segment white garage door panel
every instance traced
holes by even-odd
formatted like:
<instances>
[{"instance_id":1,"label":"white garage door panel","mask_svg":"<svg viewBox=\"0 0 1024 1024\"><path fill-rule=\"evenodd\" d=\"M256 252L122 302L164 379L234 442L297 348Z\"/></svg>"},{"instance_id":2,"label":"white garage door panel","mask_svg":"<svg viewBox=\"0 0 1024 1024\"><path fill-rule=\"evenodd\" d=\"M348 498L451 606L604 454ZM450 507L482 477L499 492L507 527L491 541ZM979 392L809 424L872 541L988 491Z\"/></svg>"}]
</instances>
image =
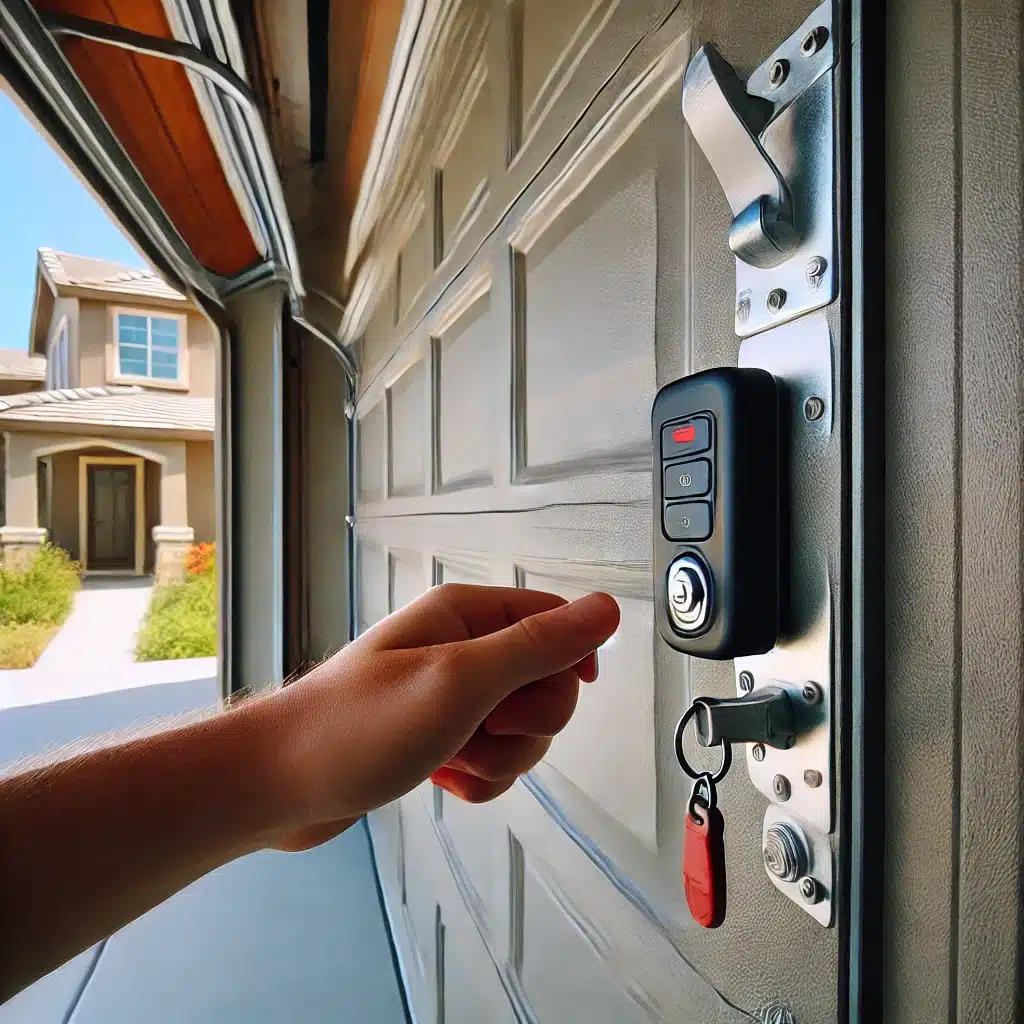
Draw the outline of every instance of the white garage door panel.
<instances>
[{"instance_id":1,"label":"white garage door panel","mask_svg":"<svg viewBox=\"0 0 1024 1024\"><path fill-rule=\"evenodd\" d=\"M413 971L416 1011L422 1021L505 1021L531 1024L742 1021L767 999L813 988L808 1019L834 1019L835 940L767 884L759 855L763 799L735 773L720 792L729 830L730 911L725 927L713 933L695 926L686 909L680 873L684 807L690 789L672 757L672 729L690 698L690 663L661 644L652 619L650 406L658 386L691 370L694 344L694 160L679 110L680 83L691 52L687 9L659 24L665 4L653 2L494 0L487 54L487 97L500 121L484 129L469 115L442 160L425 136L419 181L441 261L386 347L377 338L357 406L361 456L379 460L355 510L362 624L381 606L380 572L391 608L407 603L431 583L460 582L535 587L573 598L596 588L614 594L622 610L621 628L600 653L601 680L583 688L576 717L535 772L487 808L468 806L427 786L402 801L402 884L386 888L401 952L424 966ZM455 211L486 178L486 211L452 250L446 242ZM764 968L745 953L766 928L774 942L806 952ZM382 812L372 823L387 871L396 819ZM728 214L714 181L699 192L703 220ZM732 317L732 264L726 248L720 295L725 323ZM728 667L711 666L699 678L715 694L728 690ZM449 190L423 187L452 158L460 164ZM715 341L715 352L738 345L731 329ZM499 111L512 96L511 119L504 139Z\"/></svg>"},{"instance_id":2,"label":"white garage door panel","mask_svg":"<svg viewBox=\"0 0 1024 1024\"><path fill-rule=\"evenodd\" d=\"M523 861L521 975L525 993L541 1021L586 1021L595 1024L639 1024L649 1018L642 1008L613 978L609 969L610 941L552 880L542 878L526 853L520 853Z\"/></svg>"},{"instance_id":3,"label":"white garage door panel","mask_svg":"<svg viewBox=\"0 0 1024 1024\"><path fill-rule=\"evenodd\" d=\"M618 596L621 612L620 629L599 651L600 678L596 684L582 686L576 712L568 728L556 738L546 760L608 814L654 850L657 846L654 687L653 657L654 639L653 607L648 594L641 598ZM564 581L526 571L520 575L522 586L556 593L571 600L584 595L587 589L567 585ZM646 582L647 574L637 570L638 583Z\"/></svg>"},{"instance_id":4,"label":"white garage door panel","mask_svg":"<svg viewBox=\"0 0 1024 1024\"><path fill-rule=\"evenodd\" d=\"M492 484L491 441L495 433L492 417L501 404L495 402L491 392L495 385L495 352L496 338L492 321L488 279L484 284L485 289L434 341L435 400L439 422L436 461L436 482L438 489Z\"/></svg>"},{"instance_id":5,"label":"white garage door panel","mask_svg":"<svg viewBox=\"0 0 1024 1024\"><path fill-rule=\"evenodd\" d=\"M525 364L525 387L517 417L524 417L520 473L523 478L542 466L549 473L570 468L567 464L649 456L649 411L636 397L653 391L655 379L655 299L657 256L655 172L638 159L642 155L629 146L526 252L520 253L522 290L516 297L525 307L523 339L516 339L516 357Z\"/></svg>"}]
</instances>

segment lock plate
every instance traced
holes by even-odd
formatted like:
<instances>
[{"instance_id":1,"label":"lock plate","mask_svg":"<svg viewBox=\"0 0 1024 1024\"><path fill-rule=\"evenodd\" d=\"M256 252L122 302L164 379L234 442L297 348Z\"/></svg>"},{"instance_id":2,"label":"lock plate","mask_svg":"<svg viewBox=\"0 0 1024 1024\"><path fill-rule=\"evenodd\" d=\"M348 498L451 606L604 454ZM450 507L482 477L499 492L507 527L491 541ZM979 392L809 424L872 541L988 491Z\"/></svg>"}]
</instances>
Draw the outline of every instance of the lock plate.
<instances>
[{"instance_id":1,"label":"lock plate","mask_svg":"<svg viewBox=\"0 0 1024 1024\"><path fill-rule=\"evenodd\" d=\"M772 178L781 178L787 197L795 243L775 266L755 265L737 256L735 320L736 335L744 338L786 322L833 302L838 290L834 160L835 156L833 68L838 50L833 41L832 0L827 0L751 74L745 86L751 109L738 102L723 103L724 92L704 54L697 53L684 81L683 111L694 135L717 172L735 216L729 232L730 245L737 251L736 236L758 231L758 193L774 202ZM766 124L758 112L768 109ZM762 234L772 225L761 223Z\"/></svg>"},{"instance_id":2,"label":"lock plate","mask_svg":"<svg viewBox=\"0 0 1024 1024\"><path fill-rule=\"evenodd\" d=\"M814 467L832 436L833 412L831 335L824 313L816 312L795 322L745 340L740 347L738 365L766 369L784 383L788 397L786 420L790 491L782 500L792 508L788 549L784 554L783 575L790 581L780 638L774 649L766 654L735 659L737 693L742 695L759 686L783 686L789 694L797 716L797 743L784 751L767 745L760 760L754 757L754 744L746 745L750 780L767 798L827 836L834 828L834 784L832 768L832 589L824 553L817 554L808 534L808 518L813 516L813 494L799 489L800 482L814 481ZM821 696L811 704L803 697L806 684L815 684ZM753 685L742 686L741 673L753 675ZM775 780L781 776L788 785L788 799L780 799L787 789ZM812 401L818 403L813 419L806 415Z\"/></svg>"}]
</instances>

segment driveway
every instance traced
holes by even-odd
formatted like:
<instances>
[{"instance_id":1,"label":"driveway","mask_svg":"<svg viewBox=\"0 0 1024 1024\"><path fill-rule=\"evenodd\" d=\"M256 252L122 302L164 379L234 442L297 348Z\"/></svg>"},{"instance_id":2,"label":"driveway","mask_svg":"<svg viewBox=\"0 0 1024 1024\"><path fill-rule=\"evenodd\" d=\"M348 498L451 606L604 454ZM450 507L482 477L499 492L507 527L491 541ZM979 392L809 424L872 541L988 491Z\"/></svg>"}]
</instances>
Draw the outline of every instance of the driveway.
<instances>
[{"instance_id":1,"label":"driveway","mask_svg":"<svg viewBox=\"0 0 1024 1024\"><path fill-rule=\"evenodd\" d=\"M24 670L0 670L0 709L86 696L120 689L205 678L217 675L216 658L140 663L134 661L135 638L148 607L153 585L149 577L91 577L84 580L69 617L60 631L32 668Z\"/></svg>"},{"instance_id":2,"label":"driveway","mask_svg":"<svg viewBox=\"0 0 1024 1024\"><path fill-rule=\"evenodd\" d=\"M405 1024L406 1017L379 897L369 841L363 824L319 848L302 854L262 853L243 858L214 871L0 1006L0 1024L277 1024L326 1024L337 1021L365 1024ZM135 687L86 697L0 710L0 765L49 747L210 704L220 695L215 677L168 685Z\"/></svg>"}]
</instances>

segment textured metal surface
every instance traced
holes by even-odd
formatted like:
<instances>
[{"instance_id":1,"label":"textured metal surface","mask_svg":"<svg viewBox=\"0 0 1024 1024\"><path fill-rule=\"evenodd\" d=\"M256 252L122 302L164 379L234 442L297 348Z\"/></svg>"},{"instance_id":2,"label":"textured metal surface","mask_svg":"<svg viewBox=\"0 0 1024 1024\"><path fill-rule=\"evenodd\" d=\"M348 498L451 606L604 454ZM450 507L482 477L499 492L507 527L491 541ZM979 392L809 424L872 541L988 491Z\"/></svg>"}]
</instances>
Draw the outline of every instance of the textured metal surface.
<instances>
[{"instance_id":1,"label":"textured metal surface","mask_svg":"<svg viewBox=\"0 0 1024 1024\"><path fill-rule=\"evenodd\" d=\"M835 882L833 853L827 837L807 827L783 808L772 805L766 809L763 823L762 842L767 848L771 831L784 826L790 836L795 836L802 847L804 872L796 877L781 877L765 863L765 874L780 892L804 910L819 924L826 927L832 926L835 904ZM808 903L802 896L800 890L801 880L807 877L813 878L817 884L820 898L815 904Z\"/></svg>"}]
</instances>

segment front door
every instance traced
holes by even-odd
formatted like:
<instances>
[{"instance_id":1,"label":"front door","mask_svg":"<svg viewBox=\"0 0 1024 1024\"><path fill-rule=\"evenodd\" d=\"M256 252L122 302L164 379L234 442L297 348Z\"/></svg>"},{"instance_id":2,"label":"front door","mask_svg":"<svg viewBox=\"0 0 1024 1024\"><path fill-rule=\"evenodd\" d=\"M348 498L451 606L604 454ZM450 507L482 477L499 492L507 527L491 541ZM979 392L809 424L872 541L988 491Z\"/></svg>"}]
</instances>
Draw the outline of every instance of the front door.
<instances>
[{"instance_id":1,"label":"front door","mask_svg":"<svg viewBox=\"0 0 1024 1024\"><path fill-rule=\"evenodd\" d=\"M88 543L87 568L91 570L134 570L136 562L135 540L136 532L135 515L136 467L128 465L95 465L88 468Z\"/></svg>"}]
</instances>

